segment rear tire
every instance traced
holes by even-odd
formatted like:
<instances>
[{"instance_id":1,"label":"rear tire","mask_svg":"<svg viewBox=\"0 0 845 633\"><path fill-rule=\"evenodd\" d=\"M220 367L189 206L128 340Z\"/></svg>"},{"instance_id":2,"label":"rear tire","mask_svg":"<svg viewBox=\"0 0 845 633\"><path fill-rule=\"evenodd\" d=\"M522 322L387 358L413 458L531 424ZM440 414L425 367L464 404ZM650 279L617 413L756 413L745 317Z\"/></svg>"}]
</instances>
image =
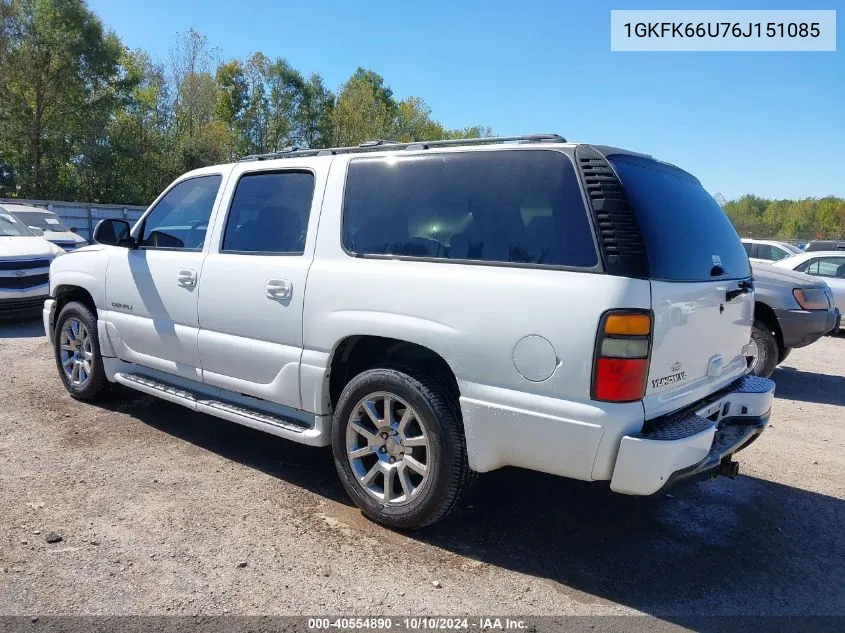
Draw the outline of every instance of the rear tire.
<instances>
[{"instance_id":1,"label":"rear tire","mask_svg":"<svg viewBox=\"0 0 845 633\"><path fill-rule=\"evenodd\" d=\"M785 347L780 347L779 352L777 364L779 365L784 362L791 352L793 348Z\"/></svg>"},{"instance_id":2,"label":"rear tire","mask_svg":"<svg viewBox=\"0 0 845 633\"><path fill-rule=\"evenodd\" d=\"M444 381L425 372L400 368L383 367L371 369L355 376L343 389L334 414L332 437L334 461L342 483L350 497L366 516L378 523L397 529L416 529L439 521L455 508L474 478L474 473L469 469L462 421L457 399ZM419 474L424 464L425 474Z\"/></svg>"},{"instance_id":3,"label":"rear tire","mask_svg":"<svg viewBox=\"0 0 845 633\"><path fill-rule=\"evenodd\" d=\"M59 375L65 387L72 397L84 400L92 400L102 395L107 389L108 385L100 351L96 317L87 305L73 300L64 306L58 317L54 334L54 352Z\"/></svg>"},{"instance_id":4,"label":"rear tire","mask_svg":"<svg viewBox=\"0 0 845 633\"><path fill-rule=\"evenodd\" d=\"M771 330L765 323L755 320L753 324L751 335L751 343L756 346L756 354L752 356L750 363L751 373L754 375L766 378L770 377L778 363L779 353L777 340Z\"/></svg>"}]
</instances>

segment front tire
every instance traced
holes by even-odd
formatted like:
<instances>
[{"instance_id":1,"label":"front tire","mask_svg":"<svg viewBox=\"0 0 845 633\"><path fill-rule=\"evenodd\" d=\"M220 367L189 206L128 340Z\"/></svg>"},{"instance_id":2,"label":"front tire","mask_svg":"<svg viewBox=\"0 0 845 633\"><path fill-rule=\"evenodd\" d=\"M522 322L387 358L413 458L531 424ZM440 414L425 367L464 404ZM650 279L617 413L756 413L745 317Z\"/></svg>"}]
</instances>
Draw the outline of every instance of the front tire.
<instances>
[{"instance_id":1,"label":"front tire","mask_svg":"<svg viewBox=\"0 0 845 633\"><path fill-rule=\"evenodd\" d=\"M342 483L351 498L367 517L388 527L400 529L420 528L443 519L458 503L471 482L473 474L468 465L464 433L457 399L444 381L423 372L414 371L412 376L406 369L384 367L368 370L354 377L344 388L335 411L332 432L334 461Z\"/></svg>"},{"instance_id":2,"label":"front tire","mask_svg":"<svg viewBox=\"0 0 845 633\"><path fill-rule=\"evenodd\" d=\"M750 368L753 375L766 378L770 377L778 363L779 354L777 341L772 331L765 323L755 320L752 327L751 338L751 342L753 350L750 360Z\"/></svg>"},{"instance_id":3,"label":"front tire","mask_svg":"<svg viewBox=\"0 0 845 633\"><path fill-rule=\"evenodd\" d=\"M59 375L65 387L72 397L84 400L92 400L103 394L108 385L100 351L97 329L97 319L88 306L82 303L74 301L65 305L59 314L54 335L54 351Z\"/></svg>"}]
</instances>

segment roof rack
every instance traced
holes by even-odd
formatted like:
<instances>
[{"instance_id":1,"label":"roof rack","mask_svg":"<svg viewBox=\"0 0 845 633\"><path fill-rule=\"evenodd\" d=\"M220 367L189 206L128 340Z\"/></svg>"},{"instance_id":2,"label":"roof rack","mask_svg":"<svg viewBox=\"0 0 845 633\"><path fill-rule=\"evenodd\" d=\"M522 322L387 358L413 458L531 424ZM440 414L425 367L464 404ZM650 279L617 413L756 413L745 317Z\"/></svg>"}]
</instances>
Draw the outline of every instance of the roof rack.
<instances>
[{"instance_id":1,"label":"roof rack","mask_svg":"<svg viewBox=\"0 0 845 633\"><path fill-rule=\"evenodd\" d=\"M251 155L241 158L239 162L268 160L291 157L324 156L353 153L360 153L390 149L421 150L429 148L518 142L516 143L565 143L566 139L556 134L533 134L535 135L486 137L463 139L451 139L427 141L399 142L390 140L380 139L365 142L355 146L318 149L301 149L295 146L287 147L279 151L270 153Z\"/></svg>"}]
</instances>

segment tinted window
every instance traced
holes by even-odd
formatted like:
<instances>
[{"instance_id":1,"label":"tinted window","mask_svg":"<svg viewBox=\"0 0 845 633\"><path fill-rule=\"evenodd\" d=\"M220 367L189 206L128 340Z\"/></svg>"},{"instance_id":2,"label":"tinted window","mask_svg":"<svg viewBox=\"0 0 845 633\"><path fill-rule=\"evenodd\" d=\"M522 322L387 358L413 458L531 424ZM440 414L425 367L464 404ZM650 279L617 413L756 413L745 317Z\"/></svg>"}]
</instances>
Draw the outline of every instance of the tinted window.
<instances>
[{"instance_id":1,"label":"tinted window","mask_svg":"<svg viewBox=\"0 0 845 633\"><path fill-rule=\"evenodd\" d=\"M749 261L740 239L721 207L703 188L697 180L682 170L650 159L628 155L614 155L609 157L621 180L637 217L645 240L651 274L654 279L673 281L706 281L749 277L751 273Z\"/></svg>"},{"instance_id":2,"label":"tinted window","mask_svg":"<svg viewBox=\"0 0 845 633\"><path fill-rule=\"evenodd\" d=\"M841 258L835 257L821 258L812 260L807 267L805 272L808 274L822 277L845 278L845 257Z\"/></svg>"},{"instance_id":3,"label":"tinted window","mask_svg":"<svg viewBox=\"0 0 845 633\"><path fill-rule=\"evenodd\" d=\"M385 254L450 259L592 267L597 265L597 256L587 215L573 167L569 159L558 151L503 151L446 153L409 157L363 158L350 161L344 202L343 241L346 250L360 254Z\"/></svg>"},{"instance_id":4,"label":"tinted window","mask_svg":"<svg viewBox=\"0 0 845 633\"><path fill-rule=\"evenodd\" d=\"M172 187L145 218L140 246L174 248L190 250L201 250L205 237L214 201L221 182L221 175L208 175L185 180Z\"/></svg>"},{"instance_id":5,"label":"tinted window","mask_svg":"<svg viewBox=\"0 0 845 633\"><path fill-rule=\"evenodd\" d=\"M240 178L235 191L227 220L222 251L298 254L303 253L314 188L314 178L310 172L268 172L244 175Z\"/></svg>"},{"instance_id":6,"label":"tinted window","mask_svg":"<svg viewBox=\"0 0 845 633\"><path fill-rule=\"evenodd\" d=\"M744 249L749 257L752 257L753 248L754 244L745 242L743 244Z\"/></svg>"}]
</instances>

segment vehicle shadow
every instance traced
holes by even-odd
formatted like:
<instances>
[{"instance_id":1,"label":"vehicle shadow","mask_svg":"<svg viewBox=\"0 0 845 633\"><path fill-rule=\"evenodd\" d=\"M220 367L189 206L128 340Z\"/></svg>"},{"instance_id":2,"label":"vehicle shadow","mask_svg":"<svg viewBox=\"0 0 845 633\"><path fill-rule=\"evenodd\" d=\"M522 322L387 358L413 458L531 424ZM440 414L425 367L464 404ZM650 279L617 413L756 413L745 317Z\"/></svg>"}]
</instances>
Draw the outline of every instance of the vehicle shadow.
<instances>
[{"instance_id":1,"label":"vehicle shadow","mask_svg":"<svg viewBox=\"0 0 845 633\"><path fill-rule=\"evenodd\" d=\"M41 315L34 316L22 317L14 319L6 319L0 318L0 339L7 338L35 338L45 336Z\"/></svg>"},{"instance_id":2,"label":"vehicle shadow","mask_svg":"<svg viewBox=\"0 0 845 633\"><path fill-rule=\"evenodd\" d=\"M789 367L778 367L771 378L776 382L776 397L786 399L822 404L845 405L845 377L803 371Z\"/></svg>"},{"instance_id":3,"label":"vehicle shadow","mask_svg":"<svg viewBox=\"0 0 845 633\"><path fill-rule=\"evenodd\" d=\"M602 483L585 483L518 469L505 469L483 475L458 509L445 522L404 536L468 558L511 571L555 581L548 591L563 591L572 599L590 604L606 600L698 630L718 630L725 623L688 622L688 616L749 614L845 615L845 500L751 477L700 482L671 490L670 494L641 498L614 494ZM351 505L336 476L330 450L302 446L231 423L186 411L178 406L135 393L125 393L103 405L127 413L156 429L345 505ZM739 461L755 459L753 447ZM382 530L366 522L364 529Z\"/></svg>"}]
</instances>

